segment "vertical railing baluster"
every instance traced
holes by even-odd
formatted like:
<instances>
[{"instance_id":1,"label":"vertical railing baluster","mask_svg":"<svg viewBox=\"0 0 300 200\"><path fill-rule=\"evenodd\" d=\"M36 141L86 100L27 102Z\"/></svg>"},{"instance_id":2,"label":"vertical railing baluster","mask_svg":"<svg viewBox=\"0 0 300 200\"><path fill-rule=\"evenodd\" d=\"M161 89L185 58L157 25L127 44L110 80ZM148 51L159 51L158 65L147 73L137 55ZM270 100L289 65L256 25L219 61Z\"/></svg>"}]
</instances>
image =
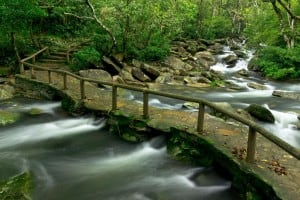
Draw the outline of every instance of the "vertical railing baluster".
<instances>
[{"instance_id":1,"label":"vertical railing baluster","mask_svg":"<svg viewBox=\"0 0 300 200\"><path fill-rule=\"evenodd\" d=\"M51 71L48 71L48 78L49 84L53 84L52 83Z\"/></svg>"},{"instance_id":2,"label":"vertical railing baluster","mask_svg":"<svg viewBox=\"0 0 300 200\"><path fill-rule=\"evenodd\" d=\"M112 88L112 111L115 111L117 108L117 86L113 85Z\"/></svg>"},{"instance_id":3,"label":"vertical railing baluster","mask_svg":"<svg viewBox=\"0 0 300 200\"><path fill-rule=\"evenodd\" d=\"M147 91L143 91L143 118L145 119L149 118L149 104L148 106L149 102L149 95Z\"/></svg>"},{"instance_id":4,"label":"vertical railing baluster","mask_svg":"<svg viewBox=\"0 0 300 200\"><path fill-rule=\"evenodd\" d=\"M36 60L35 56L33 56L32 59L32 64L35 64Z\"/></svg>"},{"instance_id":5,"label":"vertical railing baluster","mask_svg":"<svg viewBox=\"0 0 300 200\"><path fill-rule=\"evenodd\" d=\"M30 68L30 71L31 79L34 79L35 78L34 74L34 70L32 65Z\"/></svg>"},{"instance_id":6,"label":"vertical railing baluster","mask_svg":"<svg viewBox=\"0 0 300 200\"><path fill-rule=\"evenodd\" d=\"M80 88L81 96L81 100L84 100L85 98L85 81L82 79L80 79Z\"/></svg>"},{"instance_id":7,"label":"vertical railing baluster","mask_svg":"<svg viewBox=\"0 0 300 200\"><path fill-rule=\"evenodd\" d=\"M203 103L199 103L198 114L197 128L197 132L199 133L203 133L204 118L205 106Z\"/></svg>"},{"instance_id":8,"label":"vertical railing baluster","mask_svg":"<svg viewBox=\"0 0 300 200\"><path fill-rule=\"evenodd\" d=\"M65 91L67 88L67 74L66 71L63 75L63 87ZM84 87L84 86L83 85L83 87Z\"/></svg>"},{"instance_id":9,"label":"vertical railing baluster","mask_svg":"<svg viewBox=\"0 0 300 200\"><path fill-rule=\"evenodd\" d=\"M24 63L22 61L20 64L20 74L24 74L25 70L24 72Z\"/></svg>"},{"instance_id":10,"label":"vertical railing baluster","mask_svg":"<svg viewBox=\"0 0 300 200\"><path fill-rule=\"evenodd\" d=\"M247 150L247 154L246 161L250 163L253 163L255 160L256 142L256 139L257 135L256 131L251 127L249 127L248 139Z\"/></svg>"}]
</instances>

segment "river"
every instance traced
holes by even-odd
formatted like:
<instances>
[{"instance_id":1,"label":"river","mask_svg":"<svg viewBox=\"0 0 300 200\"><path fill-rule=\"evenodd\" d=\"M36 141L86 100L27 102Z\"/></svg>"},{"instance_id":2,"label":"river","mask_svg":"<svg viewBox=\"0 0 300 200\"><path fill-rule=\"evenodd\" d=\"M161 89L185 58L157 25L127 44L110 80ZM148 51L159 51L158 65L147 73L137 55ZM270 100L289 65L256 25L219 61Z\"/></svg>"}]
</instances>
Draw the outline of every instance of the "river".
<instances>
[{"instance_id":1,"label":"river","mask_svg":"<svg viewBox=\"0 0 300 200\"><path fill-rule=\"evenodd\" d=\"M93 200L97 199L114 200L191 200L195 199L226 200L237 199L231 191L231 182L217 174L213 169L183 164L170 158L166 151L164 137L158 137L141 144L133 144L122 141L114 136L104 129L106 119L97 119L92 116L76 117L69 117L60 107L60 102L49 102L26 99L14 99L7 101L0 101L0 110L23 113L21 120L12 125L0 127L0 180L28 170L33 172L35 185L34 192L34 199L41 200ZM36 116L27 114L33 108L42 109L42 114Z\"/></svg>"},{"instance_id":2,"label":"river","mask_svg":"<svg viewBox=\"0 0 300 200\"><path fill-rule=\"evenodd\" d=\"M214 102L228 102L235 108L245 108L254 103L261 105L269 109L275 117L275 124L271 124L258 121L256 122L259 123L278 137L295 147L300 148L300 131L295 125L295 123L299 123L298 117L300 114L300 101L272 96L273 90L279 90L289 92L300 92L300 81L294 83L269 81L259 76L253 72L249 73L248 77L238 75L236 72L240 70L245 70L249 72L248 68L248 64L254 53L254 51L243 49L248 58L242 59L240 58L234 66L229 68L226 64L222 62L222 58L235 53L225 46L222 54L217 56L218 63L209 68L223 74L225 80L234 84L240 88L239 90L232 90L228 88L213 88L201 89L175 85L162 85L156 88L162 91L184 95L182 96L199 97ZM150 105L166 109L181 109L184 102L166 98L150 95ZM267 88L264 90L253 89L247 85L252 82L259 83ZM134 93L131 98L141 103L142 95Z\"/></svg>"}]
</instances>

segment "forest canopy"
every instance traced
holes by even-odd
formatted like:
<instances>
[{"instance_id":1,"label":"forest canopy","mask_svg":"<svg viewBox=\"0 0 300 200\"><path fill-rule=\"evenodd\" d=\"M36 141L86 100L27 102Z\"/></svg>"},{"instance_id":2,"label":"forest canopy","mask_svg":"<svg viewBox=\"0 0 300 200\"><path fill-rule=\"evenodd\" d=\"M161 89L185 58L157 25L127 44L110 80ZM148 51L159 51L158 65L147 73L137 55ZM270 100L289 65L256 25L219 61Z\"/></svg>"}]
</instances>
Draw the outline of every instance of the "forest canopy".
<instances>
[{"instance_id":1,"label":"forest canopy","mask_svg":"<svg viewBox=\"0 0 300 200\"><path fill-rule=\"evenodd\" d=\"M290 60L285 56L294 50L298 53L299 45L300 0L151 0L34 0L0 0L1 27L0 32L1 37L0 44L0 58L1 65L14 65L26 54L47 45L60 47L68 47L89 40L91 45L85 50L84 55L92 54L101 56L116 52L122 52L128 60L134 58L141 60L157 60L165 58L170 52L170 43L175 40L185 38L197 40L201 39L212 40L220 38L243 38L249 47L257 49L259 53L264 52L281 51L289 63L280 65L280 69L288 67L283 74L294 74L290 77L299 76L293 72L298 70L294 58ZM273 75L267 71L271 68L262 61L281 62L280 60L273 61L271 56L259 56L262 60L258 63L266 75Z\"/></svg>"}]
</instances>

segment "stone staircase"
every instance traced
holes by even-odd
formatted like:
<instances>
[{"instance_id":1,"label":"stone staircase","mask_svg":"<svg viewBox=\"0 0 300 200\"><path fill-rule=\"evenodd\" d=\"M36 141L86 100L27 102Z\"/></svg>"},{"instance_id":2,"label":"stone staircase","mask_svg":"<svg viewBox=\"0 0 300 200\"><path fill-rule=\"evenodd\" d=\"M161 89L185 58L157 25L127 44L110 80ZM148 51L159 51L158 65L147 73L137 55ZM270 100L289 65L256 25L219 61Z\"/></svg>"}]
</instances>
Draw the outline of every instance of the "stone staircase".
<instances>
[{"instance_id":1,"label":"stone staircase","mask_svg":"<svg viewBox=\"0 0 300 200\"><path fill-rule=\"evenodd\" d=\"M50 50L49 54L46 54L42 56L42 57L37 60L36 64L43 67L53 68L58 69L62 69L66 70L68 69L67 56L67 50Z\"/></svg>"}]
</instances>

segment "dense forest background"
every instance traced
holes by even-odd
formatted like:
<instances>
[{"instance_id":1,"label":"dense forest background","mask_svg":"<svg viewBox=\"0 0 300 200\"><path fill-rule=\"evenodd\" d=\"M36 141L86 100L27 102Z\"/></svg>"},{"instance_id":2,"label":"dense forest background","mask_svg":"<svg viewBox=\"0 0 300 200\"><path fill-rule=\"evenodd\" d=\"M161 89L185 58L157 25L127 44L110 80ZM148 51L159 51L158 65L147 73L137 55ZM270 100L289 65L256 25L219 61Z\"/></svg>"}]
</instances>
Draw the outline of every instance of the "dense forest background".
<instances>
[{"instance_id":1,"label":"dense forest background","mask_svg":"<svg viewBox=\"0 0 300 200\"><path fill-rule=\"evenodd\" d=\"M23 56L44 46L49 46L57 48L68 48L84 43L89 44L75 54L79 68L84 66L84 62L97 63L103 55L122 52L128 60L134 58L146 61L163 59L169 54L171 42L175 40L189 39L198 40L213 40L223 38L236 38L246 41L248 48L256 49L257 53L256 63L265 76L277 79L300 78L300 46L299 42L300 22L300 0L150 0L21 0L0 0L0 66L16 66Z\"/></svg>"}]
</instances>

